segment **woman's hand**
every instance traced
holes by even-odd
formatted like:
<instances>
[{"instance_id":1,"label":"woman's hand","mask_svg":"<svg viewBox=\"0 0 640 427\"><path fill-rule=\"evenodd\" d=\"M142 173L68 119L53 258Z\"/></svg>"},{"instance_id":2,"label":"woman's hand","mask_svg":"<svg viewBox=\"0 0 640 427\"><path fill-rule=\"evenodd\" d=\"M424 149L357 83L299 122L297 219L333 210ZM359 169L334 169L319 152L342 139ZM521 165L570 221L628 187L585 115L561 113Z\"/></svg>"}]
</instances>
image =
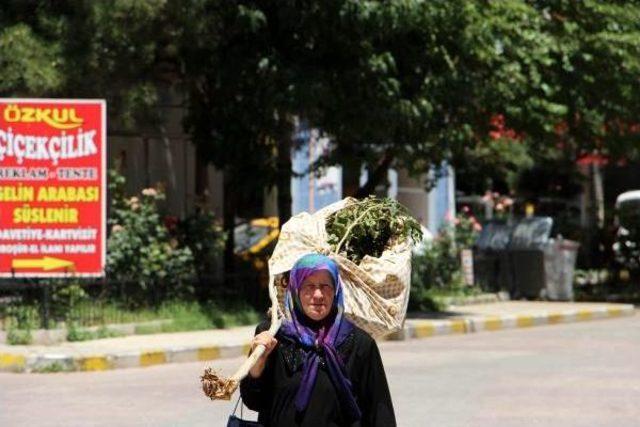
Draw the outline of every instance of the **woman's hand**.
<instances>
[{"instance_id":1,"label":"woman's hand","mask_svg":"<svg viewBox=\"0 0 640 427\"><path fill-rule=\"evenodd\" d=\"M251 344L251 352L253 352L258 345L263 345L265 349L264 353L260 357L255 365L250 369L249 373L251 377L256 378L260 377L263 371L266 364L267 359L269 355L276 346L278 342L267 330L253 337Z\"/></svg>"}]
</instances>

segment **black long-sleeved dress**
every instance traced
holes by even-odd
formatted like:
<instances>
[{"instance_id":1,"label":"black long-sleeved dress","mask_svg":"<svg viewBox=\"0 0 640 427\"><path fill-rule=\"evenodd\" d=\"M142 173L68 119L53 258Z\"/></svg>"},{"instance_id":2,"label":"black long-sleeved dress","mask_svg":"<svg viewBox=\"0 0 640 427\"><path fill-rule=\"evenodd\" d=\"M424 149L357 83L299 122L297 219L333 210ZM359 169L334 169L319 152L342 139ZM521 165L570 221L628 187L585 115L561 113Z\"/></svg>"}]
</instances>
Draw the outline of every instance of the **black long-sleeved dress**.
<instances>
[{"instance_id":1,"label":"black long-sleeved dress","mask_svg":"<svg viewBox=\"0 0 640 427\"><path fill-rule=\"evenodd\" d=\"M242 380L240 386L242 398L247 407L259 413L258 421L267 426L279 427L296 426L311 426L392 427L396 426L395 416L384 370L378 348L374 340L364 331L354 326L353 330L337 350L345 364L348 377L352 383L354 396L362 413L362 419L357 422L349 422L346 410L341 405L322 358L315 385L308 405L304 413L297 413L294 402L302 376L302 367L304 360L304 351L301 346L281 334L275 335L279 343L269 356L262 375L256 379L249 376ZM256 334L269 329L268 321L257 326Z\"/></svg>"}]
</instances>

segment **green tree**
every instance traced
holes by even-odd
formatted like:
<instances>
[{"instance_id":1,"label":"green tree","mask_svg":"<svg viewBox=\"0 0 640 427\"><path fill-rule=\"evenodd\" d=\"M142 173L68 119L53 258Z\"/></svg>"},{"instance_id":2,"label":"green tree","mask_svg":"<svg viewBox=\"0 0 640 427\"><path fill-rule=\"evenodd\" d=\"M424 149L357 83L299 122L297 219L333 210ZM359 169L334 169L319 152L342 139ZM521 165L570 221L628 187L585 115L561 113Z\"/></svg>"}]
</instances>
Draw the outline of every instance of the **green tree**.
<instances>
[{"instance_id":1,"label":"green tree","mask_svg":"<svg viewBox=\"0 0 640 427\"><path fill-rule=\"evenodd\" d=\"M640 4L634 0L629 2L588 0L584 1L542 1L530 1L544 18L544 31L554 39L553 61L545 79L554 88L549 97L557 103L564 106L560 121L556 122L556 136L562 143L562 149L573 159L586 152L596 151L617 158L627 158L631 155L638 155L638 138L637 119L640 112L640 100L637 96L640 86Z\"/></svg>"},{"instance_id":2,"label":"green tree","mask_svg":"<svg viewBox=\"0 0 640 427\"><path fill-rule=\"evenodd\" d=\"M549 100L550 89L543 82L544 71L551 61L553 40L542 31L543 17L536 9L522 1L484 2L459 0L423 2L337 1L325 2L323 8L298 8L287 2L279 2L277 17L287 17L278 21L280 32L291 35L282 55L299 64L294 67L298 108L309 120L335 138L336 150L318 166L342 162L347 182L342 186L347 194L367 195L385 175L391 164L404 168L417 175L431 170L445 159L457 163L476 145L486 141L492 115L501 114L510 127L528 139L553 130L553 118L563 108ZM361 163L370 170L370 182L358 190L357 181Z\"/></svg>"},{"instance_id":3,"label":"green tree","mask_svg":"<svg viewBox=\"0 0 640 427\"><path fill-rule=\"evenodd\" d=\"M565 106L565 111L557 125L555 138L561 157L574 164L581 156L595 154L609 158L611 162L637 160L640 156L640 127L636 124L640 113L640 101L637 96L640 90L640 4L636 1L623 2L613 1L564 1L538 1L532 2L545 18L544 30L555 39L554 60L547 79L554 88L553 100ZM588 206L589 224L582 242L586 264L593 265L603 255L600 250L606 226L604 187L602 180L601 166L595 162L586 169L594 202Z\"/></svg>"},{"instance_id":4,"label":"green tree","mask_svg":"<svg viewBox=\"0 0 640 427\"><path fill-rule=\"evenodd\" d=\"M7 0L0 11L0 76L0 93L10 96L31 96L98 97L107 99L109 107L110 130L119 127L129 128L153 118L158 97L157 88L159 83L173 81L171 74L172 30L167 23L171 21L171 2L164 0L118 0L114 2L77 0L55 1L29 1Z\"/></svg>"},{"instance_id":5,"label":"green tree","mask_svg":"<svg viewBox=\"0 0 640 427\"><path fill-rule=\"evenodd\" d=\"M280 65L270 35L271 30L265 12L251 2L221 2L205 0L194 2L183 10L182 20L184 27L180 37L179 52L183 72L181 78L187 92L188 114L184 124L197 148L197 158L204 164L211 163L224 172L224 227L229 237L226 244L226 271L233 270L233 230L236 216L249 213L239 211L237 207L261 200L263 190L278 184L280 216L285 220L289 218L291 201L288 191L291 173L289 143L291 136L292 116L287 95L287 69Z\"/></svg>"},{"instance_id":6,"label":"green tree","mask_svg":"<svg viewBox=\"0 0 640 427\"><path fill-rule=\"evenodd\" d=\"M184 95L185 126L197 148L199 195L205 195L205 166L211 162L225 173L225 230L231 230L244 200L259 200L264 187L278 186L281 219L289 217L290 135L296 117L330 134L336 147L322 164L343 164L346 194L367 195L385 176L392 164L418 176L447 160L455 166L480 165L478 173L512 174L517 169L562 153L569 163L585 152L597 151L610 157L638 156L638 90L640 65L639 2L554 0L441 0L425 1L285 0L276 2L203 0L27 1L7 0L0 11L0 93L4 95L106 97L112 129L158 126L157 106L163 89L171 88ZM491 137L493 116L499 115L521 145L502 145ZM357 179L363 163L370 171L368 183L359 189ZM232 253L233 239L227 240L227 255Z\"/></svg>"},{"instance_id":7,"label":"green tree","mask_svg":"<svg viewBox=\"0 0 640 427\"><path fill-rule=\"evenodd\" d=\"M35 5L24 2L8 0L0 10L0 93L4 96L16 96L43 95L52 94L64 85L63 63L60 58L61 48L61 41L55 38L42 20L33 13Z\"/></svg>"}]
</instances>

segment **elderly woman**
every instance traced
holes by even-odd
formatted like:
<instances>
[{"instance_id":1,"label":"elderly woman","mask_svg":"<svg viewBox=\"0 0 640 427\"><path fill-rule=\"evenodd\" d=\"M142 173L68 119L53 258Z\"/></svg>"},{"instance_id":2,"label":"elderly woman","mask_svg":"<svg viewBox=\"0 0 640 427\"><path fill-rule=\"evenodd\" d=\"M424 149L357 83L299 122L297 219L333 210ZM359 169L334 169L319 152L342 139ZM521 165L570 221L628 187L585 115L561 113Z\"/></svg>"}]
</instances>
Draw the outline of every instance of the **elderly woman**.
<instances>
[{"instance_id":1,"label":"elderly woman","mask_svg":"<svg viewBox=\"0 0 640 427\"><path fill-rule=\"evenodd\" d=\"M291 271L285 299L285 308L289 314L275 338L266 331L270 325L266 322L258 326L252 345L252 349L261 344L266 347L266 351L240 385L242 398L249 408L259 412L258 421L266 426L396 426L395 416L384 370L376 343L370 336L347 320L344 315L343 291L336 263L328 257L317 254L308 254L299 259Z\"/></svg>"}]
</instances>

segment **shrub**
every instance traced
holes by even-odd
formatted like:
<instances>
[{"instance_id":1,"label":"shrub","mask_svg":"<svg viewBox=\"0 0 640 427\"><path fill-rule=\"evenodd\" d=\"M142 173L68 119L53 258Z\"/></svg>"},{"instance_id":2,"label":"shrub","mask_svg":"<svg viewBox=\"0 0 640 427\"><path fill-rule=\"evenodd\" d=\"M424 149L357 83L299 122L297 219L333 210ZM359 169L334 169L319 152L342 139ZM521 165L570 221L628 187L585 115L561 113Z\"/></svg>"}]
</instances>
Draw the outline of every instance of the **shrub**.
<instances>
[{"instance_id":1,"label":"shrub","mask_svg":"<svg viewBox=\"0 0 640 427\"><path fill-rule=\"evenodd\" d=\"M7 336L7 343L10 345L28 345L32 343L33 339L32 335L31 330L26 330L11 328L8 329Z\"/></svg>"},{"instance_id":2,"label":"shrub","mask_svg":"<svg viewBox=\"0 0 640 427\"><path fill-rule=\"evenodd\" d=\"M191 283L195 276L194 256L188 247L180 247L177 239L171 237L160 215L158 205L164 199L164 195L160 189L152 188L145 189L139 197L124 198L124 178L110 170L110 189L112 196L109 224L111 228L108 240L107 270L111 279L127 283L128 304L134 306L148 305L149 301L158 301L169 298L189 296L194 292Z\"/></svg>"},{"instance_id":3,"label":"shrub","mask_svg":"<svg viewBox=\"0 0 640 427\"><path fill-rule=\"evenodd\" d=\"M53 373L66 372L71 371L71 368L59 362L52 362L47 364L37 367L32 371L35 373Z\"/></svg>"},{"instance_id":4,"label":"shrub","mask_svg":"<svg viewBox=\"0 0 640 427\"><path fill-rule=\"evenodd\" d=\"M10 306L7 310L7 343L11 345L27 345L32 343L32 330L38 327L39 321L39 317L37 309L35 307L28 305L17 305L15 306Z\"/></svg>"},{"instance_id":5,"label":"shrub","mask_svg":"<svg viewBox=\"0 0 640 427\"><path fill-rule=\"evenodd\" d=\"M67 322L71 321L75 311L80 305L89 301L88 295L82 287L77 283L71 283L70 285L50 283L53 290L51 294L51 314L53 318L67 321Z\"/></svg>"},{"instance_id":6,"label":"shrub","mask_svg":"<svg viewBox=\"0 0 640 427\"><path fill-rule=\"evenodd\" d=\"M70 322L67 327L67 341L71 342L84 341L91 340L95 338L95 334L90 331L82 329L77 326L75 322Z\"/></svg>"},{"instance_id":7,"label":"shrub","mask_svg":"<svg viewBox=\"0 0 640 427\"><path fill-rule=\"evenodd\" d=\"M195 213L181 221L177 221L172 218L167 218L165 222L178 240L181 247L188 248L192 253L198 278L197 283L207 286L194 286L195 295L201 300L210 298L212 289L211 282L216 280L222 271L222 262L226 239L226 235L221 226L212 212L202 208L198 208Z\"/></svg>"},{"instance_id":8,"label":"shrub","mask_svg":"<svg viewBox=\"0 0 640 427\"><path fill-rule=\"evenodd\" d=\"M442 309L442 305L436 301L435 295L442 295L443 293L460 294L464 286L460 257L461 251L472 246L476 239L479 229L479 225L475 218L469 214L468 210L464 210L452 222L446 223L432 241L426 246L422 253L414 254L412 261L412 271L411 290L409 308L412 310L429 311Z\"/></svg>"},{"instance_id":9,"label":"shrub","mask_svg":"<svg viewBox=\"0 0 640 427\"><path fill-rule=\"evenodd\" d=\"M67 327L67 341L73 342L99 339L119 337L124 336L124 334L118 331L109 328L104 325L100 327L95 331L79 328L74 322L70 322Z\"/></svg>"}]
</instances>

